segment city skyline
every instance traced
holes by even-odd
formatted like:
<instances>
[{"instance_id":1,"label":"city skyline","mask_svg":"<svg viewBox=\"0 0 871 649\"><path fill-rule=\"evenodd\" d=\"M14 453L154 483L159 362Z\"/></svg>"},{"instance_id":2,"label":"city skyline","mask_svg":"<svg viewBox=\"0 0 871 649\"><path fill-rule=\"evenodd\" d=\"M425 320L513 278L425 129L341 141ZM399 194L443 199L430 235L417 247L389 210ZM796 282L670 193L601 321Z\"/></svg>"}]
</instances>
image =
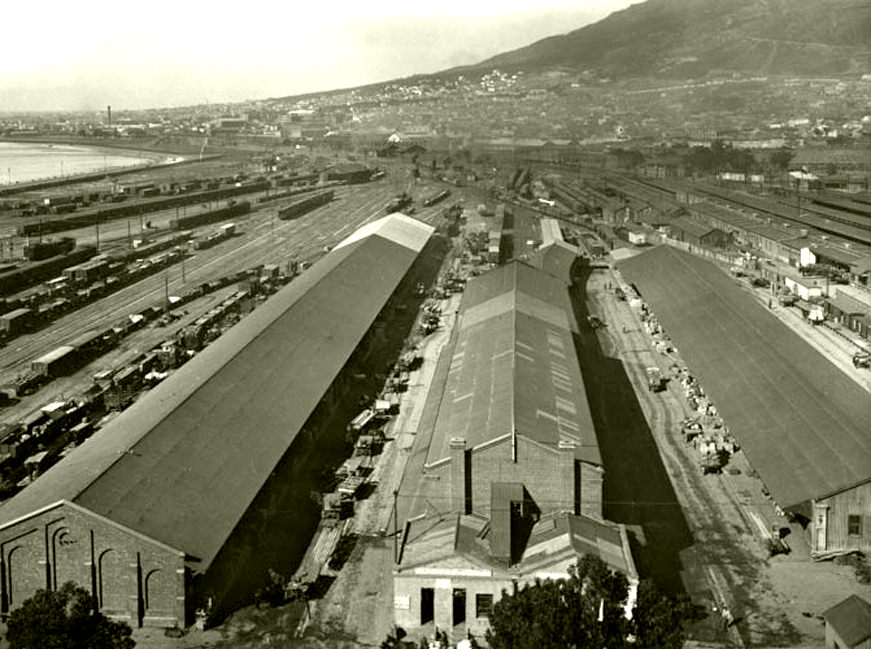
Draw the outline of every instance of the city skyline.
<instances>
[{"instance_id":1,"label":"city skyline","mask_svg":"<svg viewBox=\"0 0 871 649\"><path fill-rule=\"evenodd\" d=\"M361 5L345 1L328 5L282 6L262 1L229 7L219 6L210 10L159 0L143 10L121 9L102 0L91 0L83 5L50 4L37 16L31 8L18 6L5 9L6 25L19 25L22 29L8 29L0 45L0 56L4 62L0 79L0 112L100 110L110 103L119 110L244 101L356 86L477 62L504 51L520 47L547 36L572 31L632 4L625 0L552 0L544 5L525 0L478 4L449 0L436 6L417 6L386 0Z\"/></svg>"}]
</instances>

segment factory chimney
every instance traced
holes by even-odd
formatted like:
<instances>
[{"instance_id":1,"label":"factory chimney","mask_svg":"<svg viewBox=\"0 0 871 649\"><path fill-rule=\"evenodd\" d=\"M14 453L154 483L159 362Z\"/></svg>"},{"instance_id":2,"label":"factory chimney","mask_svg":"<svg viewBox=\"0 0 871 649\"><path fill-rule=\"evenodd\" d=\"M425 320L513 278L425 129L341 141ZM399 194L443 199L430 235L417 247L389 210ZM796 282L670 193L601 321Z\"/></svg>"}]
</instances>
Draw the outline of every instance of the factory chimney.
<instances>
[{"instance_id":1,"label":"factory chimney","mask_svg":"<svg viewBox=\"0 0 871 649\"><path fill-rule=\"evenodd\" d=\"M110 105L108 106L107 107L107 111L108 125L111 129L112 124L111 113L111 105Z\"/></svg>"}]
</instances>

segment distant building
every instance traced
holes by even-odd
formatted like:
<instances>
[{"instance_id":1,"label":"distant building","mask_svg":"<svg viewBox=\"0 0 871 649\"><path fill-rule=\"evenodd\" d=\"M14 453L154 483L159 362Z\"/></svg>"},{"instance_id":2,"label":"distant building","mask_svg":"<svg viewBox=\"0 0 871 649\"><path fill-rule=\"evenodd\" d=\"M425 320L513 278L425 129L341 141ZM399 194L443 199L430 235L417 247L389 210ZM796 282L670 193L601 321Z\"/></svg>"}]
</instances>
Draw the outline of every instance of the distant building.
<instances>
[{"instance_id":1,"label":"distant building","mask_svg":"<svg viewBox=\"0 0 871 649\"><path fill-rule=\"evenodd\" d=\"M224 134L237 133L248 125L248 120L246 116L240 116L238 117L225 117L219 118L210 123L209 128L210 134Z\"/></svg>"},{"instance_id":2,"label":"distant building","mask_svg":"<svg viewBox=\"0 0 871 649\"><path fill-rule=\"evenodd\" d=\"M710 226L686 216L682 216L671 221L667 228L672 238L692 245L713 248L725 248L729 246L732 238L725 232L718 228Z\"/></svg>"},{"instance_id":3,"label":"distant building","mask_svg":"<svg viewBox=\"0 0 871 649\"><path fill-rule=\"evenodd\" d=\"M536 251L531 255L530 263L550 274L563 280L568 284L572 284L574 267L578 259L579 251L577 247L566 242L563 237L559 224L556 219L542 218L540 222L542 237L542 243Z\"/></svg>"}]
</instances>

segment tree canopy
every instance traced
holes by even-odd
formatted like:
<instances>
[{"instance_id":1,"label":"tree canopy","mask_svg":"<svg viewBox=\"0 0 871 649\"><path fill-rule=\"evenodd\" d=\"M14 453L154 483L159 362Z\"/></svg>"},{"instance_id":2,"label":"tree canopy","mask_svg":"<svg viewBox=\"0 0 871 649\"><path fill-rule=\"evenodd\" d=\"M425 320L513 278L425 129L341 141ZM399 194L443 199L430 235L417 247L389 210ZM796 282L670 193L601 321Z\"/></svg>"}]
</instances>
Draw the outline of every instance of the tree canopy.
<instances>
[{"instance_id":1,"label":"tree canopy","mask_svg":"<svg viewBox=\"0 0 871 649\"><path fill-rule=\"evenodd\" d=\"M8 620L6 637L10 649L132 649L135 645L130 627L125 623L112 621L97 610L96 601L85 589L78 587L70 581L56 591L40 590L11 613Z\"/></svg>"},{"instance_id":2,"label":"tree canopy","mask_svg":"<svg viewBox=\"0 0 871 649\"><path fill-rule=\"evenodd\" d=\"M562 649L569 647L592 649L631 647L638 649L676 649L682 645L684 638L682 622L694 617L698 612L688 602L667 597L660 593L652 582L640 582L631 620L624 615L630 587L624 574L610 569L598 556L586 555L570 568L568 580L540 580L522 587L512 594L505 593L492 609L487 641L492 649Z\"/></svg>"}]
</instances>

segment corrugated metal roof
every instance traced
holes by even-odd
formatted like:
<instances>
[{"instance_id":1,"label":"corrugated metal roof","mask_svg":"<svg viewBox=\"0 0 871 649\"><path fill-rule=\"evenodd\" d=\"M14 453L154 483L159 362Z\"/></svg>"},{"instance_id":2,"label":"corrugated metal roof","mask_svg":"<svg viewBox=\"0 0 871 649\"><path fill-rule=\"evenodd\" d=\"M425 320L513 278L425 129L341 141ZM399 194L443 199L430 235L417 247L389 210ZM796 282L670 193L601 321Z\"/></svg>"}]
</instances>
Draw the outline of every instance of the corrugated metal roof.
<instances>
[{"instance_id":1,"label":"corrugated metal roof","mask_svg":"<svg viewBox=\"0 0 871 649\"><path fill-rule=\"evenodd\" d=\"M200 560L199 571L207 568L416 258L419 250L373 233L335 250L274 296L26 489L0 508L0 520L7 522L62 499L70 500ZM422 231L431 235L433 229L421 223Z\"/></svg>"},{"instance_id":2,"label":"corrugated metal roof","mask_svg":"<svg viewBox=\"0 0 871 649\"><path fill-rule=\"evenodd\" d=\"M845 293L836 291L830 297L826 298L829 303L844 313L853 314L862 314L871 313L869 306Z\"/></svg>"},{"instance_id":3,"label":"corrugated metal roof","mask_svg":"<svg viewBox=\"0 0 871 649\"><path fill-rule=\"evenodd\" d=\"M493 577L534 575L548 566L563 565L567 568L583 555L592 554L601 557L606 564L633 579L638 578L628 545L624 544L619 525L613 523L561 512L544 515L534 526L525 544L520 560L509 567L503 562L493 559L490 550L492 530L489 520L474 514L422 518L409 523L409 535L403 546L400 570L427 567L427 574L437 578L439 569L450 575L450 569L462 566L461 561L467 559L471 567L489 569Z\"/></svg>"},{"instance_id":4,"label":"corrugated metal roof","mask_svg":"<svg viewBox=\"0 0 871 649\"><path fill-rule=\"evenodd\" d=\"M556 242L564 241L559 223L556 219L548 218L542 218L540 221L540 225L542 237L542 246L546 246Z\"/></svg>"},{"instance_id":5,"label":"corrugated metal roof","mask_svg":"<svg viewBox=\"0 0 871 649\"><path fill-rule=\"evenodd\" d=\"M813 245L809 248L815 255L825 257L844 264L848 266L853 264L863 256L859 253L852 250L846 250L832 246L818 245Z\"/></svg>"},{"instance_id":6,"label":"corrugated metal roof","mask_svg":"<svg viewBox=\"0 0 871 649\"><path fill-rule=\"evenodd\" d=\"M515 432L555 450L561 440L572 440L577 446L577 458L601 465L599 449L574 346L573 334L577 329L566 285L555 277L520 262L515 262L475 278L468 283L461 308L457 341L427 460L428 465L449 456L450 437L464 437L469 449Z\"/></svg>"},{"instance_id":7,"label":"corrugated metal roof","mask_svg":"<svg viewBox=\"0 0 871 649\"><path fill-rule=\"evenodd\" d=\"M535 266L554 276L559 278L569 285L572 280L571 271L578 254L578 248L563 241L558 241L546 246L540 247L532 256L530 262Z\"/></svg>"},{"instance_id":8,"label":"corrugated metal roof","mask_svg":"<svg viewBox=\"0 0 871 649\"><path fill-rule=\"evenodd\" d=\"M431 227L417 220L399 213L393 213L361 227L334 247L338 249L351 244L363 238L374 235L387 239L417 252L421 251L429 239L433 231Z\"/></svg>"},{"instance_id":9,"label":"corrugated metal roof","mask_svg":"<svg viewBox=\"0 0 871 649\"><path fill-rule=\"evenodd\" d=\"M734 434L777 502L783 507L794 508L812 499L834 494L871 479L871 401L865 391L763 307L713 264L664 245L617 264L624 276L639 289Z\"/></svg>"}]
</instances>

